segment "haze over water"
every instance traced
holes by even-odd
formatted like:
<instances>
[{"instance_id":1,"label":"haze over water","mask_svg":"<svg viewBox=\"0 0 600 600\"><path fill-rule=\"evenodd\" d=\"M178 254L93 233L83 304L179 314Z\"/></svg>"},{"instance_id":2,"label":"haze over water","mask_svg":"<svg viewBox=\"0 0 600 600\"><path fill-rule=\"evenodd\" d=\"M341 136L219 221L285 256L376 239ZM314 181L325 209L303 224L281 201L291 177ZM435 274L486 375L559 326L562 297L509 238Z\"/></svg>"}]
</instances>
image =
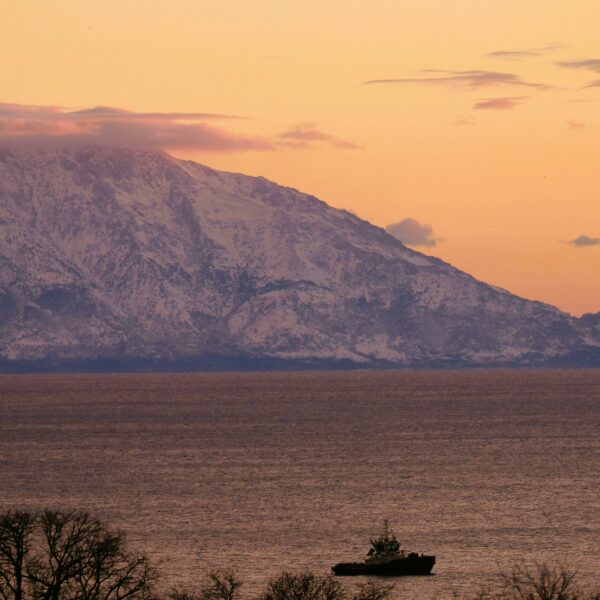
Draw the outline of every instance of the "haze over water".
<instances>
[{"instance_id":1,"label":"haze over water","mask_svg":"<svg viewBox=\"0 0 600 600\"><path fill-rule=\"evenodd\" d=\"M377 533L384 518L389 518L405 549L436 554L435 576L397 579L396 598L449 597L454 590L467 597L502 569L506 570L519 561L561 563L578 569L582 583L600 585L600 371L502 371L452 372L376 372L0 376L0 508L82 508L127 531L130 544L161 561L166 582L192 582L210 568L233 566L245 581L246 592L254 593L283 569L327 573L334 562L362 559L368 549L368 537Z\"/></svg>"}]
</instances>

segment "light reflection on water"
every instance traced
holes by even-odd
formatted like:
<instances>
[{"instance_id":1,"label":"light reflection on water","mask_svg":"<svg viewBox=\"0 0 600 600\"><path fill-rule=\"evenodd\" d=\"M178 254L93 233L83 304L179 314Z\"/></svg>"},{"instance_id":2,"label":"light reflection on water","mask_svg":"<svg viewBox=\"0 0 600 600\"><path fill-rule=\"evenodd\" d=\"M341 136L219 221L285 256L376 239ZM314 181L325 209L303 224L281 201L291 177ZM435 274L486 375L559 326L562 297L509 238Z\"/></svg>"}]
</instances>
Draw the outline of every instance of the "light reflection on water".
<instances>
[{"instance_id":1,"label":"light reflection on water","mask_svg":"<svg viewBox=\"0 0 600 600\"><path fill-rule=\"evenodd\" d=\"M466 595L518 561L563 563L577 568L582 582L600 584L600 478L600 371L366 372L215 374L0 376L0 508L85 508L127 531L130 543L160 559L166 582L197 580L207 568L234 566L245 581L246 592L253 594L282 569L327 572L333 563L362 557L384 518L389 518L405 548L438 556L433 577L397 579L397 598L448 598L453 590Z\"/></svg>"}]
</instances>

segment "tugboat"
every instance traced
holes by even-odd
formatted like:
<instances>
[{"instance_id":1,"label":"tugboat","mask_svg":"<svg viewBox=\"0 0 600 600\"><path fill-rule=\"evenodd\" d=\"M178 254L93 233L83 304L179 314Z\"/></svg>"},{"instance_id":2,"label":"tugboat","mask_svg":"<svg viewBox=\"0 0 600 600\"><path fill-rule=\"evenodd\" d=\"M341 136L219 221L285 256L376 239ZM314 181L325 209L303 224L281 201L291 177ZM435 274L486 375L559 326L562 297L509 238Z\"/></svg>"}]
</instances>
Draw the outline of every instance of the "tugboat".
<instances>
[{"instance_id":1,"label":"tugboat","mask_svg":"<svg viewBox=\"0 0 600 600\"><path fill-rule=\"evenodd\" d=\"M370 539L371 547L366 558L363 562L347 563L338 563L331 568L334 574L340 576L371 575L392 576L429 575L435 563L435 556L429 556L413 552L407 553L400 549L400 543L391 529L387 520L384 523L383 535L375 539Z\"/></svg>"}]
</instances>

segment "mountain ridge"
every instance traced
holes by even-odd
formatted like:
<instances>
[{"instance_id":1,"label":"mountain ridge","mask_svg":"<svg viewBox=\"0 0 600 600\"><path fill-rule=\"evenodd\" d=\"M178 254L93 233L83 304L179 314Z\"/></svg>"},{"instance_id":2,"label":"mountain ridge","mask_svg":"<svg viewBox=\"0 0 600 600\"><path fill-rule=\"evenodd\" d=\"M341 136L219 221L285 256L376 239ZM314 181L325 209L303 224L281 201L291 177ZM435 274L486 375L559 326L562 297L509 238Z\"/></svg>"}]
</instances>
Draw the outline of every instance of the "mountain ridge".
<instances>
[{"instance_id":1,"label":"mountain ridge","mask_svg":"<svg viewBox=\"0 0 600 600\"><path fill-rule=\"evenodd\" d=\"M315 197L261 178L228 173L152 151L92 147L38 150L0 149L0 370L91 369L172 369L251 368L377 367L591 365L600 363L600 329L591 319L577 319L548 304L522 298L478 280L439 259L411 250L381 229L346 211L335 209Z\"/></svg>"}]
</instances>

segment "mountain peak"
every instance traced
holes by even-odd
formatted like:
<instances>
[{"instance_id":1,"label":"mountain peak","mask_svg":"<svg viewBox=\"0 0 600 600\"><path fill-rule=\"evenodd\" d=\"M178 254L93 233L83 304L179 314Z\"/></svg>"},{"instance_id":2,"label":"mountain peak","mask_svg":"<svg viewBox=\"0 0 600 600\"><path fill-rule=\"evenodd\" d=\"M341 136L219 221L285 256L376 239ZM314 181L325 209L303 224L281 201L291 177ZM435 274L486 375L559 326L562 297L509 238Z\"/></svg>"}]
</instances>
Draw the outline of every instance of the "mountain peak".
<instances>
[{"instance_id":1,"label":"mountain peak","mask_svg":"<svg viewBox=\"0 0 600 600\"><path fill-rule=\"evenodd\" d=\"M208 366L353 365L459 365L566 364L597 360L598 338L579 321L550 306L525 300L480 282L437 259L411 250L382 230L345 211L338 210L313 197L260 178L219 171L158 152L97 147L0 150L0 363L7 369L73 365L139 368L150 365L177 368L204 368Z\"/></svg>"}]
</instances>

